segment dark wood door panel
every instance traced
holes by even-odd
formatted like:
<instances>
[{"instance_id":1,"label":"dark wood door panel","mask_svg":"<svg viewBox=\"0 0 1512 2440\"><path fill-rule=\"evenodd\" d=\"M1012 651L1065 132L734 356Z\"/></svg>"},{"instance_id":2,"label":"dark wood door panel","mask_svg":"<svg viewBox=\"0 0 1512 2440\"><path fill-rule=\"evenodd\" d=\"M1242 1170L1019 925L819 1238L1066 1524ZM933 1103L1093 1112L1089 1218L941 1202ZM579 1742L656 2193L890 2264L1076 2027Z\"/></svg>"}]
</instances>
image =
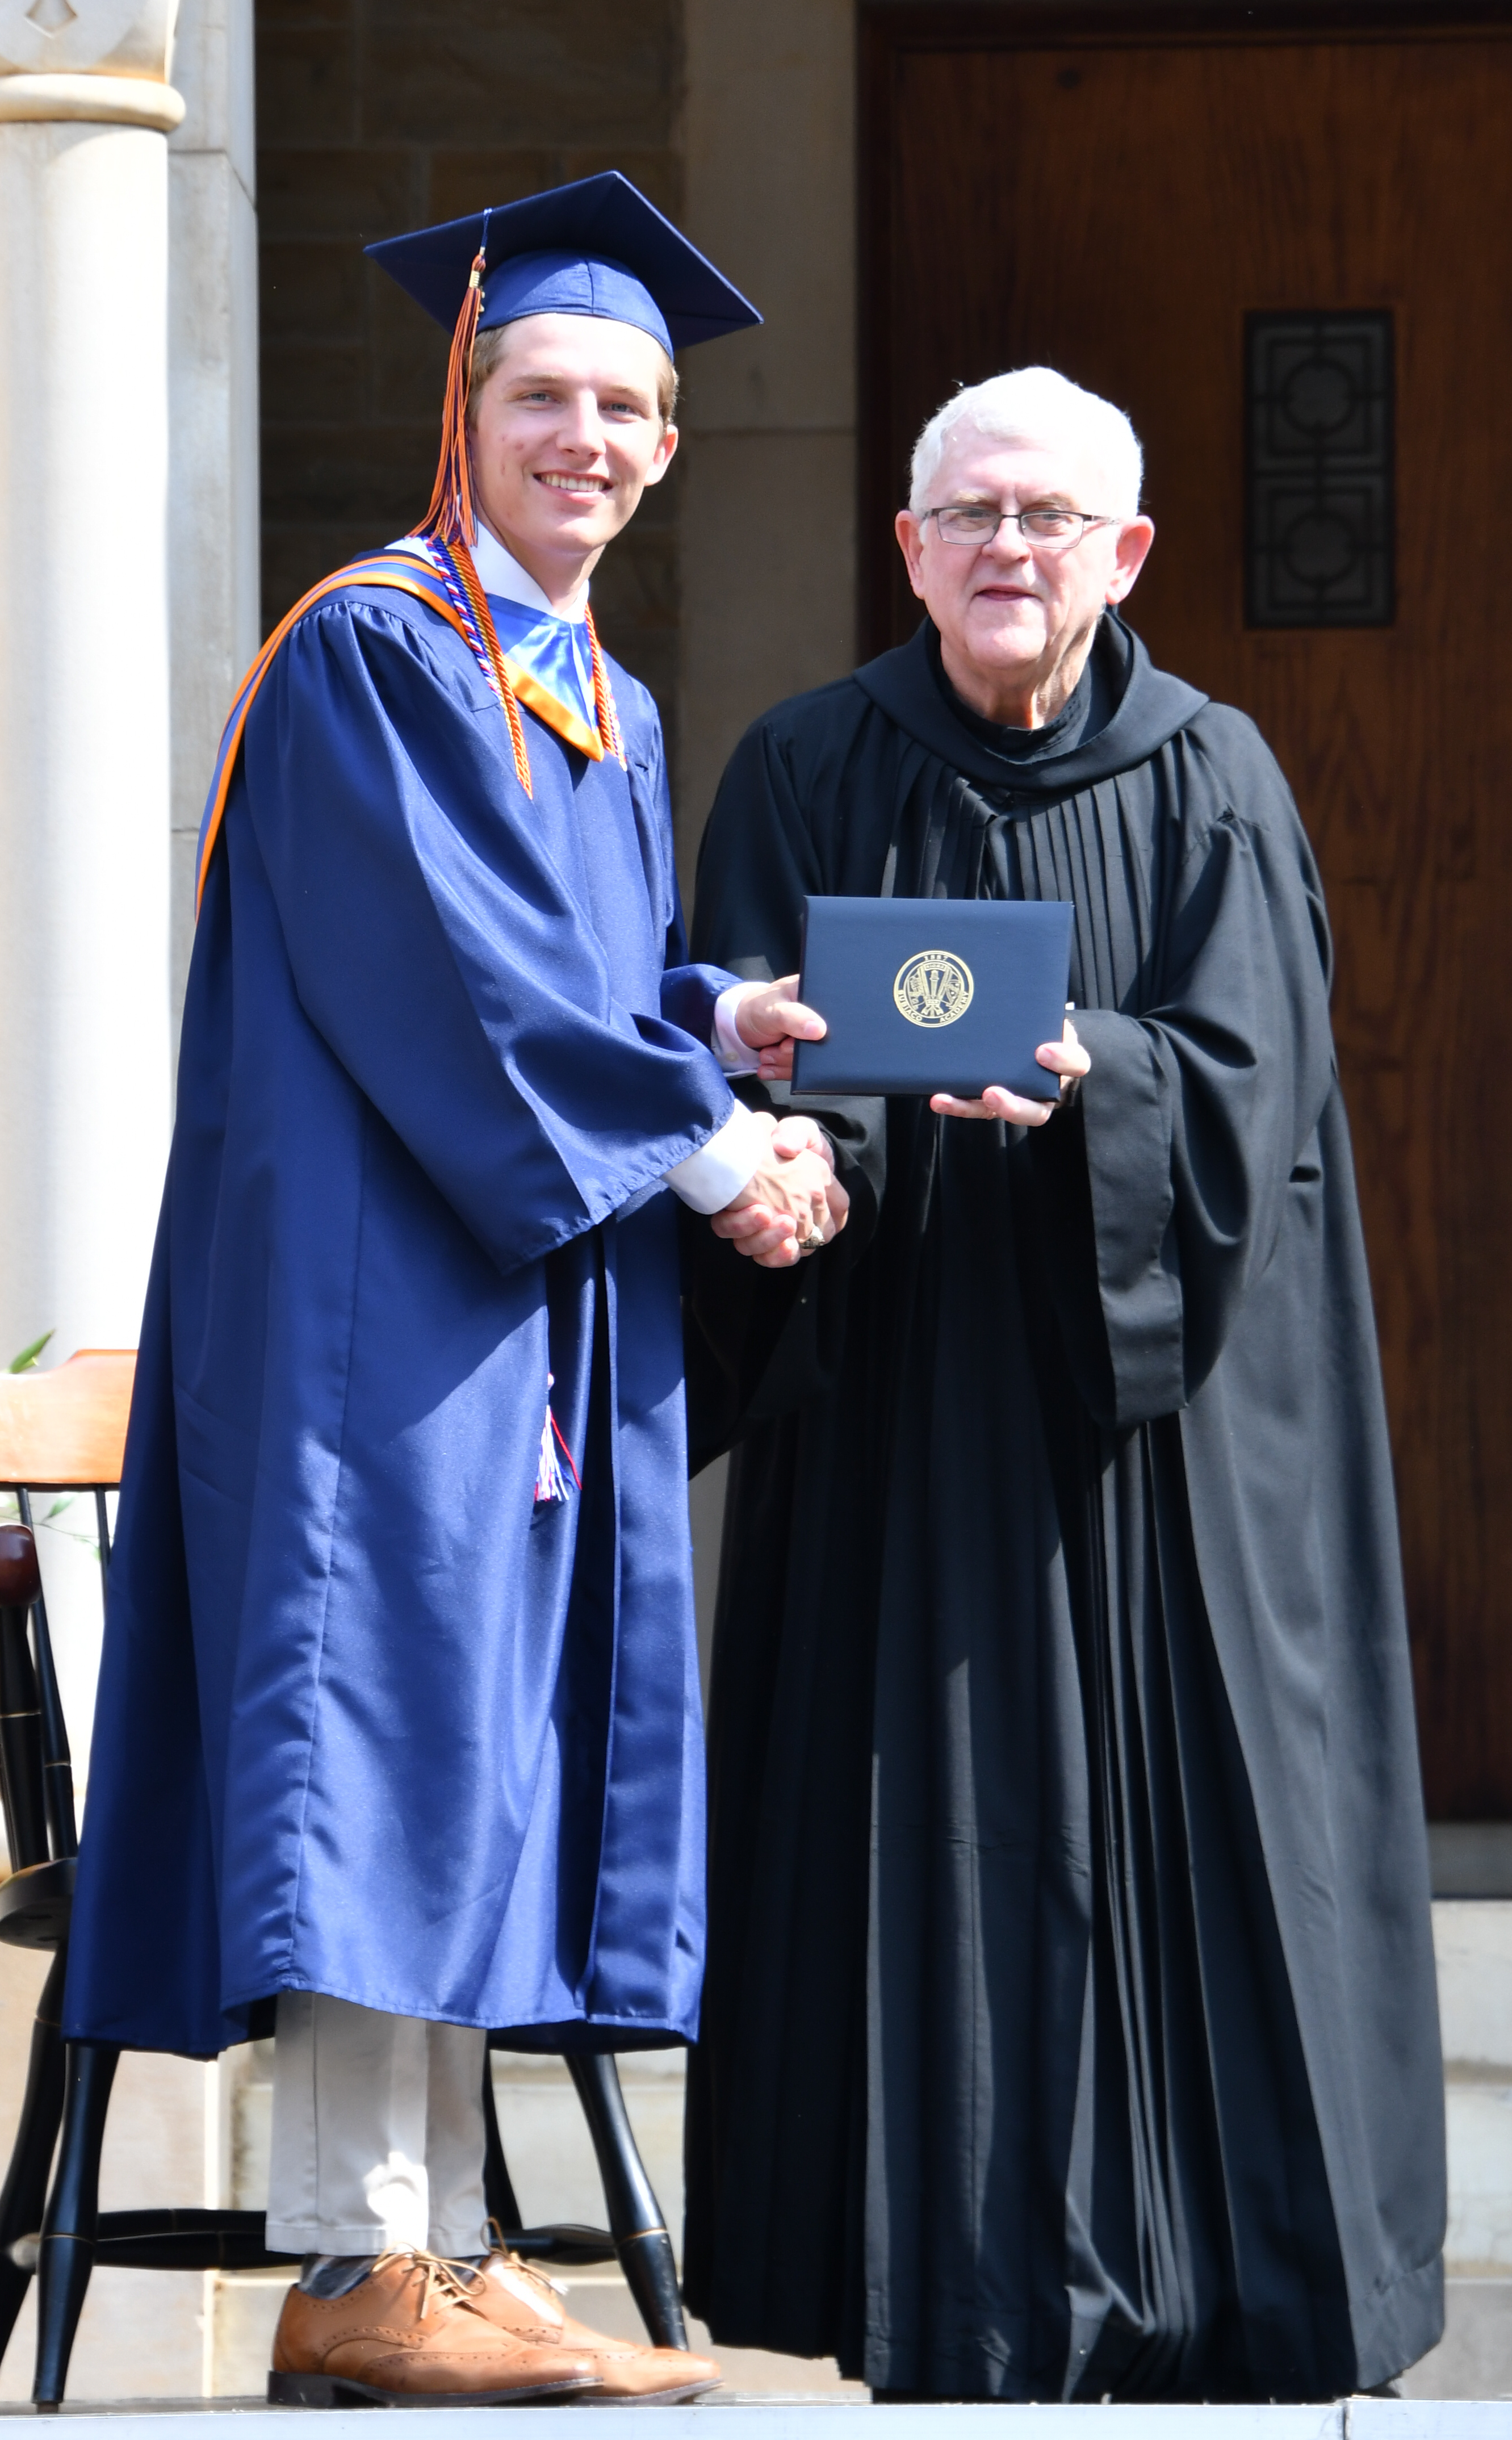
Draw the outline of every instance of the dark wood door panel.
<instances>
[{"instance_id":1,"label":"dark wood door panel","mask_svg":"<svg viewBox=\"0 0 1512 2440\"><path fill-rule=\"evenodd\" d=\"M1324 871L1337 942L1336 1022L1360 1176L1395 1452L1429 1799L1438 1816L1512 1815L1512 1142L1500 1123L1512 1035L1512 691L1502 679L1502 598L1512 555L1512 38L1494 29L1307 41L1137 40L1014 41L1008 25L989 42L888 42L884 11L873 18L866 150L872 176L867 524L875 544L902 494L912 435L952 388L1015 364L1047 361L1127 407L1144 442L1157 546L1130 609L1157 659L1257 718L1291 780ZM1248 312L1367 309L1393 314L1396 399L1397 611L1388 628L1257 632L1244 626L1244 327ZM908 633L915 612L898 571L878 547L868 593L874 643Z\"/></svg>"}]
</instances>

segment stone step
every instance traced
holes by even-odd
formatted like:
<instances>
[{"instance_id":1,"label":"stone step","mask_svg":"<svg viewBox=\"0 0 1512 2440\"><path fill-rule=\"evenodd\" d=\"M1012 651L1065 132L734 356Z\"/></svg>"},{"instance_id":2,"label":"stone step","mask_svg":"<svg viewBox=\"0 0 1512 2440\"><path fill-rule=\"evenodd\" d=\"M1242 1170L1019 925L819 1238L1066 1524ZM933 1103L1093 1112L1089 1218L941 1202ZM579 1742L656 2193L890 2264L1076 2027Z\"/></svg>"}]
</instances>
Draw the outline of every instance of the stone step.
<instances>
[{"instance_id":1,"label":"stone step","mask_svg":"<svg viewBox=\"0 0 1512 2440\"><path fill-rule=\"evenodd\" d=\"M1356 2399L1326 2405L896 2406L885 2411L885 2440L959 2440L963 2418L983 2440L1043 2440L1050 2423L1069 2440L1507 2440L1512 2431L1512 2402ZM74 2440L191 2440L200 2422L236 2420L235 2440L286 2440L299 2410L267 2410L255 2400L225 2400L216 2408L187 2400L184 2405L63 2410ZM687 2440L689 2412L740 2415L752 2422L751 2440L824 2440L819 2422L855 2417L858 2404L832 2399L750 2399L732 2395L696 2408L639 2408L632 2430L642 2440ZM510 2440L560 2440L562 2407L508 2409ZM478 2440L478 2410L431 2409L424 2426L430 2440ZM319 2415L321 2440L371 2440L371 2410L326 2411Z\"/></svg>"}]
</instances>

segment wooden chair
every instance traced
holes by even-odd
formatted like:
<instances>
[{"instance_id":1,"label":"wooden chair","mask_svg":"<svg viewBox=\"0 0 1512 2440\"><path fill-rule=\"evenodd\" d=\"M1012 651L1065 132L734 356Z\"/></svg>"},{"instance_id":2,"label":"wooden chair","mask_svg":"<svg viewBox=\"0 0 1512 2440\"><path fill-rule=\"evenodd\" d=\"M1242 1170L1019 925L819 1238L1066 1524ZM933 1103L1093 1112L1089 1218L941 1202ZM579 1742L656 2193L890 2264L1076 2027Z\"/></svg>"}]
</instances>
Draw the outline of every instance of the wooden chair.
<instances>
[{"instance_id":1,"label":"wooden chair","mask_svg":"<svg viewBox=\"0 0 1512 2440\"><path fill-rule=\"evenodd\" d=\"M567 2267L617 2259L654 2344L686 2350L688 2345L672 2239L633 2137L613 2054L581 2054L565 2057L592 2141L604 2195L609 2231L562 2225L522 2230L498 2129L492 2079L485 2060L483 2097L486 2142L485 2196L488 2210L513 2250L524 2257Z\"/></svg>"},{"instance_id":2,"label":"wooden chair","mask_svg":"<svg viewBox=\"0 0 1512 2440\"><path fill-rule=\"evenodd\" d=\"M0 1790L13 1871L0 1882L0 1942L55 1952L35 2016L26 2090L9 2172L0 2192L0 2352L2 2358L33 2271L40 2287L34 2402L39 2412L58 2411L89 2279L96 2266L200 2270L287 2265L292 2258L267 2251L263 2213L187 2208L99 2212L99 2164L117 2048L62 2042L62 2002L78 1844L71 1762L36 1553L30 1495L47 1489L92 1493L103 1585L108 1594L110 1537L106 1493L118 1483L135 1362L134 1351L85 1350L49 1372L0 1376L0 1486L16 1494L21 1522L0 1527ZM654 2343L687 2347L671 2240L632 2136L612 2055L567 2059L592 2139L604 2190L609 2230L564 2225L523 2230L502 2149L487 2064L483 2081L487 2206L512 2248L525 2257L565 2266L619 2260Z\"/></svg>"}]
</instances>

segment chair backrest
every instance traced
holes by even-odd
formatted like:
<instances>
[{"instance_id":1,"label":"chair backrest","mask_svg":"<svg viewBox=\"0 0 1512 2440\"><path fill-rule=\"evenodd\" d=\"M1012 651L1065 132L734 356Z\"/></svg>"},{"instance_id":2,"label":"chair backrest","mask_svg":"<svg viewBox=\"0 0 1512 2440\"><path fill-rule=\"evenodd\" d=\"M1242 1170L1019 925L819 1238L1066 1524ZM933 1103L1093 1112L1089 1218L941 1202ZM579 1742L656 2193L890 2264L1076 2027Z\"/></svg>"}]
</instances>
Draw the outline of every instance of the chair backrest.
<instances>
[{"instance_id":1,"label":"chair backrest","mask_svg":"<svg viewBox=\"0 0 1512 2440\"><path fill-rule=\"evenodd\" d=\"M25 1945L52 1946L65 1929L68 1888L48 1867L65 1864L78 1852L71 1759L57 1678L33 1531L29 1494L34 1490L84 1489L94 1492L103 1582L108 1583L110 1542L106 1492L119 1482L135 1363L135 1350L83 1350L51 1371L0 1375L0 1488L15 1493L21 1521L0 1526L0 1795L12 1867L11 1882L0 1886L0 1940Z\"/></svg>"},{"instance_id":2,"label":"chair backrest","mask_svg":"<svg viewBox=\"0 0 1512 2440\"><path fill-rule=\"evenodd\" d=\"M14 1489L81 1487L103 1490L118 1484L136 1358L135 1350L81 1350L58 1368L17 1374L0 1373L0 1487Z\"/></svg>"},{"instance_id":3,"label":"chair backrest","mask_svg":"<svg viewBox=\"0 0 1512 2440\"><path fill-rule=\"evenodd\" d=\"M41 1582L32 1533L23 1525L0 1525L0 1802L3 1805L8 1845L13 1868L24 1870L46 1860L50 1851L37 1680L27 1633L27 1615L41 1596Z\"/></svg>"}]
</instances>

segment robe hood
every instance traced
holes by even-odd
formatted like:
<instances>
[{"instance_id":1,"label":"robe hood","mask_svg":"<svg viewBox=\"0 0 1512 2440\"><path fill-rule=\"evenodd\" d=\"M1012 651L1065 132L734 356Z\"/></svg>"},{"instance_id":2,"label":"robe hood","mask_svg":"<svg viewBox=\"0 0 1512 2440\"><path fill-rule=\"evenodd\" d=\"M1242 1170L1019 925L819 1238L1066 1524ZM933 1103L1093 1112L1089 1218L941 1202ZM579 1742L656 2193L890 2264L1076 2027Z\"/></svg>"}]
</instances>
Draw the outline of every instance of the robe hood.
<instances>
[{"instance_id":1,"label":"robe hood","mask_svg":"<svg viewBox=\"0 0 1512 2440\"><path fill-rule=\"evenodd\" d=\"M901 729L975 783L1010 788L1016 798L1059 799L1143 763L1197 716L1209 698L1187 683L1155 668L1142 640L1112 610L1105 612L1093 647L1114 711L1099 731L1060 752L1028 762L999 753L953 714L935 679L928 654L933 623L927 618L909 642L861 667L854 680Z\"/></svg>"}]
</instances>

